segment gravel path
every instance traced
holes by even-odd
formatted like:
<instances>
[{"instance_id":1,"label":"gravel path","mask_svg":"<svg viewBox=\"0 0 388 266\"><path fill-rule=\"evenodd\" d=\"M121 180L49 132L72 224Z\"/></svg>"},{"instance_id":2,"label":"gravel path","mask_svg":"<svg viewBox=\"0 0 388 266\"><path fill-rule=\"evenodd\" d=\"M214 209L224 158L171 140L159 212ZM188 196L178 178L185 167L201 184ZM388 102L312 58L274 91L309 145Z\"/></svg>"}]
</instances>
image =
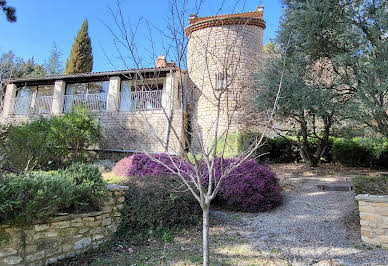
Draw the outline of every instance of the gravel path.
<instances>
[{"instance_id":1,"label":"gravel path","mask_svg":"<svg viewBox=\"0 0 388 266\"><path fill-rule=\"evenodd\" d=\"M284 204L280 207L271 212L255 214L241 214L242 223L234 229L248 240L253 247L264 257L278 259L285 259L293 265L309 265L317 263L323 260L334 260L339 263L331 265L388 265L388 250L364 244L360 239L358 219L355 214L356 207L353 192L327 191L320 191L316 188L316 184L343 183L346 179L333 175L324 175L320 176L313 173L305 175L296 175L290 172L279 175L283 188L288 188L289 192L284 192Z\"/></svg>"}]
</instances>

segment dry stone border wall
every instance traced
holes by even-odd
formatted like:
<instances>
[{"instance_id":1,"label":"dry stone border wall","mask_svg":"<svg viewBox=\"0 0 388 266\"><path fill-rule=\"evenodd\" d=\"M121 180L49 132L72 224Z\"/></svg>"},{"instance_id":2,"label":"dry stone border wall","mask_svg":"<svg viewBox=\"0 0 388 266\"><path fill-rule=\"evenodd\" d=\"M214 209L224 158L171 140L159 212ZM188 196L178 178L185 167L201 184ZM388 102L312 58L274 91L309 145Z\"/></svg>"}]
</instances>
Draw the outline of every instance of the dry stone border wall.
<instances>
[{"instance_id":1,"label":"dry stone border wall","mask_svg":"<svg viewBox=\"0 0 388 266\"><path fill-rule=\"evenodd\" d=\"M388 249L388 195L380 196L364 194L356 195L356 199L358 202L360 214L361 233L361 237L364 242L374 245L381 246Z\"/></svg>"},{"instance_id":2,"label":"dry stone border wall","mask_svg":"<svg viewBox=\"0 0 388 266\"><path fill-rule=\"evenodd\" d=\"M110 195L106 200L101 211L81 214L59 216L42 223L37 222L32 225L23 227L13 227L6 225L0 225L0 265L45 265L55 262L60 259L73 256L81 253L92 247L96 247L112 238L120 222L121 216L119 210L123 205L126 186L112 185L106 185Z\"/></svg>"}]
</instances>

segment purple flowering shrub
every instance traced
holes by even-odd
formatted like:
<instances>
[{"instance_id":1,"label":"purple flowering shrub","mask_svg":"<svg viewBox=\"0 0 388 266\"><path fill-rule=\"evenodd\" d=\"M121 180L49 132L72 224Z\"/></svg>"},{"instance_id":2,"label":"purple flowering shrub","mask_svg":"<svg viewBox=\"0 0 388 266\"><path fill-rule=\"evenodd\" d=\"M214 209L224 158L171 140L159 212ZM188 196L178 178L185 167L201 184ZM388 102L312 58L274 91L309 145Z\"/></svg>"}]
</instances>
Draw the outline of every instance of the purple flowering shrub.
<instances>
[{"instance_id":1,"label":"purple flowering shrub","mask_svg":"<svg viewBox=\"0 0 388 266\"><path fill-rule=\"evenodd\" d=\"M282 200L279 184L274 172L267 166L263 166L259 164L254 160L249 159L244 162L223 179L221 186L216 199L220 205L229 209L249 212L268 211L281 204ZM194 173L190 164L183 161L176 157L161 153L150 156L143 154L135 154L125 158L118 162L113 169L114 174L127 177L134 176L142 177L147 176L177 175L177 166L187 179L190 173ZM218 181L221 176L223 170L237 162L237 158L225 159L217 158L213 170L213 178ZM206 188L208 185L208 168L204 163L200 170L202 181Z\"/></svg>"},{"instance_id":2,"label":"purple flowering shrub","mask_svg":"<svg viewBox=\"0 0 388 266\"><path fill-rule=\"evenodd\" d=\"M263 166L257 163L255 160L250 159L245 161L224 178L217 196L217 200L220 205L229 209L236 210L241 210L249 212L262 212L270 210L281 204L282 200L281 191L278 180L274 172L271 170L269 166ZM213 170L213 178L218 181L221 176L221 171L237 161L235 158L229 159L225 159L217 158ZM204 168L201 172L204 177L204 185L207 186L208 184L207 169ZM221 167L221 162L223 163Z\"/></svg>"}]
</instances>

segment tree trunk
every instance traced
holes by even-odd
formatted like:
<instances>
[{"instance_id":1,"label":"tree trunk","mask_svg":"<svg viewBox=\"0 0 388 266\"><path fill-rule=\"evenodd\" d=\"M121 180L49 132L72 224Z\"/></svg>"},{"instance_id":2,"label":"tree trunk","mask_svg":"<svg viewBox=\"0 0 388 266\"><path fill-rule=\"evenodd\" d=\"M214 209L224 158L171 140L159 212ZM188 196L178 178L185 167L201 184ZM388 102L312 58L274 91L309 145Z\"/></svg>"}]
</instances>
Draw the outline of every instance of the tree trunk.
<instances>
[{"instance_id":1,"label":"tree trunk","mask_svg":"<svg viewBox=\"0 0 388 266\"><path fill-rule=\"evenodd\" d=\"M209 264L209 207L205 207L204 209L203 207L203 264L204 266L208 266Z\"/></svg>"}]
</instances>

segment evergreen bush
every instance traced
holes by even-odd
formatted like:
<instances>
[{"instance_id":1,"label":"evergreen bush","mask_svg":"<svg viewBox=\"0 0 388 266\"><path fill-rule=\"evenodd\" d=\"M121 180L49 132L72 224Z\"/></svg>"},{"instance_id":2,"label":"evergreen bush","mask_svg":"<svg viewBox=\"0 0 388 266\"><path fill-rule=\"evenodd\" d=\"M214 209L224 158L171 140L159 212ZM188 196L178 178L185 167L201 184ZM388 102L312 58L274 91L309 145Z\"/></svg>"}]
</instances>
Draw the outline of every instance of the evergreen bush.
<instances>
[{"instance_id":1,"label":"evergreen bush","mask_svg":"<svg viewBox=\"0 0 388 266\"><path fill-rule=\"evenodd\" d=\"M324 162L331 162L351 166L374 167L388 169L388 141L384 139L372 138L371 137L343 138L330 137L328 146L320 159ZM265 137L263 141L263 145L253 153L252 158L257 160L260 163L284 163L301 162L302 159L299 153L297 138L290 136L279 136L275 137ZM226 142L224 158L232 158L238 156L258 138L261 136L261 133L247 131L231 135ZM309 138L309 146L312 151L317 149L318 139ZM218 152L219 156L225 139L221 138L217 146Z\"/></svg>"},{"instance_id":2,"label":"evergreen bush","mask_svg":"<svg viewBox=\"0 0 388 266\"><path fill-rule=\"evenodd\" d=\"M122 215L122 220L119 231L119 235L123 235L125 232L136 233L151 229L161 229L167 227L178 226L182 226L194 224L200 221L201 210L199 204L192 195L176 178L168 175L154 175L152 176L144 176L132 179L127 184L129 188L126 194L125 204L121 211Z\"/></svg>"},{"instance_id":3,"label":"evergreen bush","mask_svg":"<svg viewBox=\"0 0 388 266\"><path fill-rule=\"evenodd\" d=\"M344 165L352 166L373 167L384 168L388 168L388 143L385 139L363 138L354 138L350 139L342 138L336 138L333 143L332 151L333 157L333 161L338 162Z\"/></svg>"},{"instance_id":4,"label":"evergreen bush","mask_svg":"<svg viewBox=\"0 0 388 266\"><path fill-rule=\"evenodd\" d=\"M98 211L102 206L105 195L105 185L98 170L82 165L75 165L66 170L55 172L38 172L33 174L3 177L0 181L0 223L17 224L29 224L35 220L46 220L61 213L78 213L92 211Z\"/></svg>"},{"instance_id":5,"label":"evergreen bush","mask_svg":"<svg viewBox=\"0 0 388 266\"><path fill-rule=\"evenodd\" d=\"M50 122L44 118L38 120L24 125L13 127L10 131L3 144L4 160L9 169L15 172L21 172L50 165L55 160L56 148L49 140Z\"/></svg>"},{"instance_id":6,"label":"evergreen bush","mask_svg":"<svg viewBox=\"0 0 388 266\"><path fill-rule=\"evenodd\" d=\"M19 173L35 169L50 169L57 168L71 164L72 162L85 160L85 150L88 146L96 144L100 140L101 134L100 126L98 120L84 108L75 108L74 111L63 116L54 117L50 119L42 118L27 124L11 128L1 145L4 164L12 171Z\"/></svg>"}]
</instances>

